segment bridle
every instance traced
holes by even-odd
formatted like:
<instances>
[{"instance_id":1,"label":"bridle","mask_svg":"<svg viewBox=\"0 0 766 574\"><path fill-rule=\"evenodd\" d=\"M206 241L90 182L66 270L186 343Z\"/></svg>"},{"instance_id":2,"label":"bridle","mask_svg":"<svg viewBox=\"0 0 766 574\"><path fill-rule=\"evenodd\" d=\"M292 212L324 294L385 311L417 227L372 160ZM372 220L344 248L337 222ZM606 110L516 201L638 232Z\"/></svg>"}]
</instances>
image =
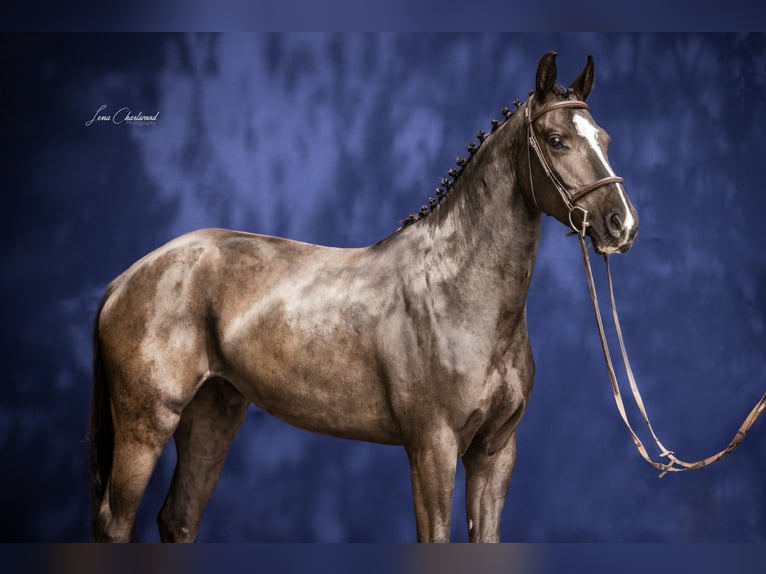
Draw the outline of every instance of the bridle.
<instances>
[{"instance_id":1,"label":"bridle","mask_svg":"<svg viewBox=\"0 0 766 574\"><path fill-rule=\"evenodd\" d=\"M638 452L648 463L661 472L660 478L669 472L681 472L702 468L720 460L735 450L744 439L750 429L766 408L766 392L747 416L726 448L706 458L691 463L676 457L674 452L666 448L660 441L652 426L643 400L639 391L628 357L617 312L610 266L607 254L603 255L606 266L612 315L627 376L635 402L660 452L659 457L666 458L667 462L655 461L648 453L646 448L630 424L622 398L606 337L585 239L585 235L589 222L589 212L576 203L592 191L609 184L623 184L623 178L615 176L602 178L572 193L566 187L551 168L543 153L533 128L534 122L541 116L555 109L566 108L589 109L584 101L568 100L551 103L531 113L531 95L526 105L525 118L528 135L528 161L531 195L535 210L540 211L535 194L531 166L531 148L535 153L546 175L557 190L568 211L569 224L579 238L590 293L605 361L618 411L631 436ZM572 214L576 211L583 213L580 228L575 225Z\"/></svg>"},{"instance_id":2,"label":"bridle","mask_svg":"<svg viewBox=\"0 0 766 574\"><path fill-rule=\"evenodd\" d=\"M546 159L534 130L534 122L543 115L551 111L562 108L570 108L589 109L587 104L583 101L575 100L567 100L551 103L532 113L531 109L532 95L526 104L525 115L528 142L527 151L530 182L530 190L534 209L540 211L536 197L531 169L531 151L533 149L546 175L558 192L568 212L568 219L571 228L580 235L584 234L589 224L589 212L583 207L576 203L589 194L599 188L612 183L617 184L623 183L623 178L616 176L609 176L598 180L581 188L573 193L568 190L558 177ZM575 225L573 215L576 210L582 213L580 228Z\"/></svg>"}]
</instances>

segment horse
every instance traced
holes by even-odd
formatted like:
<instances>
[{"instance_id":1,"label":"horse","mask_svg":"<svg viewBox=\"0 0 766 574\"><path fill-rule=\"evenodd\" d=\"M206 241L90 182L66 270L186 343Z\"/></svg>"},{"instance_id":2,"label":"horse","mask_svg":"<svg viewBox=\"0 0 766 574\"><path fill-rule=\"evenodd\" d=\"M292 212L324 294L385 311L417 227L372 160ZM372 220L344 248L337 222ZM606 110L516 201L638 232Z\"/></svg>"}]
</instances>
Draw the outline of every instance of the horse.
<instances>
[{"instance_id":1,"label":"horse","mask_svg":"<svg viewBox=\"0 0 766 574\"><path fill-rule=\"evenodd\" d=\"M89 434L93 529L96 541L132 541L137 510L156 462L173 436L178 458L170 489L157 518L162 541L195 542L206 506L218 482L229 447L251 403L298 428L337 437L404 446L409 461L418 542L448 542L457 459L465 466L467 524L470 542L499 542L501 515L517 455L516 429L529 401L535 369L527 328L526 301L536 256L543 212L591 239L594 250L604 254L628 251L637 233L638 216L607 159L609 136L593 119L585 102L595 80L592 56L568 89L556 84L556 52L549 52L539 60L533 92L478 137L426 205L381 242L362 248L336 248L223 229L203 229L180 236L139 260L108 285L96 316L94 332L94 381Z\"/></svg>"}]
</instances>

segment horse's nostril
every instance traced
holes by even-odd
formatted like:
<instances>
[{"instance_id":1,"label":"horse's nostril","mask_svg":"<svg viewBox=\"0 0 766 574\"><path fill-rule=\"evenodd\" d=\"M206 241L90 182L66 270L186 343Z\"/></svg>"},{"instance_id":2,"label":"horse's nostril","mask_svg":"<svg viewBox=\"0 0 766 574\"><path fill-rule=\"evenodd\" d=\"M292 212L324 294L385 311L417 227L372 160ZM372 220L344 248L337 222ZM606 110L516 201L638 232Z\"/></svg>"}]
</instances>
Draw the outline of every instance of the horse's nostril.
<instances>
[{"instance_id":1,"label":"horse's nostril","mask_svg":"<svg viewBox=\"0 0 766 574\"><path fill-rule=\"evenodd\" d=\"M612 213L607 219L607 227L610 234L615 237L621 237L623 230L623 221L619 213Z\"/></svg>"}]
</instances>

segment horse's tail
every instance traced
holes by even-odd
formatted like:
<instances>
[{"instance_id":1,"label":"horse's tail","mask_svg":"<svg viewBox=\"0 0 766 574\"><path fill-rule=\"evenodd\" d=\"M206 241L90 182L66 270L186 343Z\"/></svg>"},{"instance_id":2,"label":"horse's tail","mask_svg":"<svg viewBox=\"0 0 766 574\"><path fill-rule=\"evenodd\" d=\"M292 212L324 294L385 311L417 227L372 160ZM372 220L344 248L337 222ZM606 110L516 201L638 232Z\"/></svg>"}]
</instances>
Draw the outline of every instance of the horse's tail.
<instances>
[{"instance_id":1,"label":"horse's tail","mask_svg":"<svg viewBox=\"0 0 766 574\"><path fill-rule=\"evenodd\" d=\"M95 523L103 497L107 481L111 471L114 446L114 430L111 412L111 396L110 387L102 353L99 325L99 321L102 310L112 290L111 284L102 299L95 317L93 336L93 369L94 379L89 428L91 493L92 505L92 517Z\"/></svg>"}]
</instances>

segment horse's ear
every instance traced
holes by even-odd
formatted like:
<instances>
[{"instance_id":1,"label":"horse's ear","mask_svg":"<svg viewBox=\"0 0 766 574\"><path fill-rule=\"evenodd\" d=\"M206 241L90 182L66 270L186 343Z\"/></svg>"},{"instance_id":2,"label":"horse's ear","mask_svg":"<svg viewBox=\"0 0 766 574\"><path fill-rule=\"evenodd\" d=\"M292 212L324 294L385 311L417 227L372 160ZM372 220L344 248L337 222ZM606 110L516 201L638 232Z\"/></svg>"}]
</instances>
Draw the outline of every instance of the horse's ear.
<instances>
[{"instance_id":1,"label":"horse's ear","mask_svg":"<svg viewBox=\"0 0 766 574\"><path fill-rule=\"evenodd\" d=\"M594 80L594 64L591 54L589 56L585 67L579 75L570 86L581 100L585 101L589 94L592 88Z\"/></svg>"},{"instance_id":2,"label":"horse's ear","mask_svg":"<svg viewBox=\"0 0 766 574\"><path fill-rule=\"evenodd\" d=\"M538 100L544 100L553 87L556 81L557 71L555 60L558 52L552 51L544 55L541 59L538 66L536 77L536 85L535 94Z\"/></svg>"}]
</instances>

